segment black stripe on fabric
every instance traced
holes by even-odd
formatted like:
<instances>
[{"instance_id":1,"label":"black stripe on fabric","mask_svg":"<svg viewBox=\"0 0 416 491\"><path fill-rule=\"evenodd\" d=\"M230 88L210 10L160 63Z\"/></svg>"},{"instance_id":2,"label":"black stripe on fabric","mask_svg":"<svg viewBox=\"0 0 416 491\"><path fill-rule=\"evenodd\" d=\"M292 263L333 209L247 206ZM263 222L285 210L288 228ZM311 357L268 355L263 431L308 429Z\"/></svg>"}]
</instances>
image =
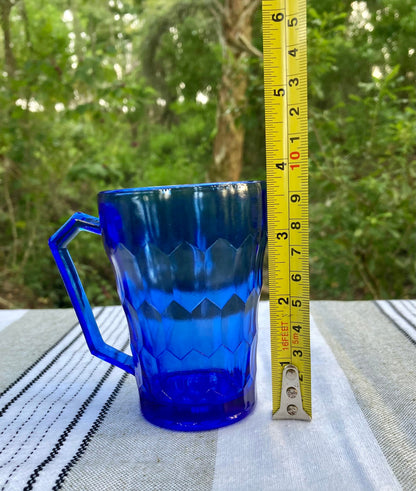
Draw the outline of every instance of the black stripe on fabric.
<instances>
[{"instance_id":1,"label":"black stripe on fabric","mask_svg":"<svg viewBox=\"0 0 416 491\"><path fill-rule=\"evenodd\" d=\"M66 403L59 413L50 424L36 445L28 455L25 460L16 466L9 475L6 481L5 485L9 482L11 478L19 468L29 460L44 438L51 428L59 418L68 405ZM56 399L40 420L35 425L32 429L29 435L19 449L17 449L13 455L5 465L9 464L19 453L23 447L23 445L27 443L34 433L39 424L46 418L52 407L58 401L61 399L62 396ZM70 401L74 399L80 392L87 382L86 379L81 385L76 393L71 397ZM13 436L9 443L13 440L20 430L32 417L31 415L17 431ZM113 335L117 331L122 323L122 320L120 320L112 332ZM106 318L105 322L112 322L113 312ZM98 367L98 364L93 370L90 376L93 374ZM75 380L71 382L69 389L73 383L80 376L78 375ZM95 358L90 355L91 362ZM119 312L115 312L117 317L119 317ZM1 453L8 445L6 445L0 452ZM70 372L74 372L73 368Z\"/></svg>"},{"instance_id":2,"label":"black stripe on fabric","mask_svg":"<svg viewBox=\"0 0 416 491\"><path fill-rule=\"evenodd\" d=\"M73 326L71 326L65 334L52 346L42 355L33 363L13 382L2 392L0 394L0 398L4 395L10 390L23 378L43 359L54 349L55 349L58 344L62 342L62 341L69 333L73 329L80 323L76 322ZM72 342L57 355L51 363L50 366L54 364L62 353L71 345L72 345L75 340L79 338L82 333L82 330ZM103 306L98 314L97 313L96 320L100 317L104 310ZM3 413L0 410L0 417Z\"/></svg>"},{"instance_id":3,"label":"black stripe on fabric","mask_svg":"<svg viewBox=\"0 0 416 491\"><path fill-rule=\"evenodd\" d=\"M394 303L390 301L388 301L389 304L396 313L402 318L410 325L414 328L416 329L416 325L407 317L406 317Z\"/></svg>"},{"instance_id":4,"label":"black stripe on fabric","mask_svg":"<svg viewBox=\"0 0 416 491\"><path fill-rule=\"evenodd\" d=\"M416 310L412 305L409 301L403 300L400 305L402 308L412 316L415 318L415 322L416 320ZM409 321L410 323L416 327L416 323L410 320Z\"/></svg>"},{"instance_id":5,"label":"black stripe on fabric","mask_svg":"<svg viewBox=\"0 0 416 491\"><path fill-rule=\"evenodd\" d=\"M15 396L2 408L0 410L0 417L4 414L11 405L17 400L36 382L55 364L62 354L76 342L82 334L82 330L69 344L58 353L44 369L40 372ZM0 398L5 394L26 375L34 368L36 364L40 362L51 350L55 348L70 331L70 329L59 341L46 352L35 362L17 379L0 394ZM101 312L97 315L97 319L105 309L103 308ZM72 330L78 323L71 328Z\"/></svg>"},{"instance_id":6,"label":"black stripe on fabric","mask_svg":"<svg viewBox=\"0 0 416 491\"><path fill-rule=\"evenodd\" d=\"M394 319L387 314L378 302L379 301L373 301L373 302L382 314L395 325L404 336L410 341L414 344L416 344L416 341L405 331L403 329Z\"/></svg>"},{"instance_id":7,"label":"black stripe on fabric","mask_svg":"<svg viewBox=\"0 0 416 491\"><path fill-rule=\"evenodd\" d=\"M43 460L43 462L39 464L31 475L26 485L23 489L26 490L31 490L39 475L43 468L56 457L60 449L85 412L88 407L114 368L114 366L110 366L95 388L81 406L76 415L62 433L47 458Z\"/></svg>"},{"instance_id":8,"label":"black stripe on fabric","mask_svg":"<svg viewBox=\"0 0 416 491\"><path fill-rule=\"evenodd\" d=\"M409 306L409 302L405 300L403 300L401 304L401 308L402 306L406 312L409 312L409 314L415 317L416 315L416 309L411 303Z\"/></svg>"},{"instance_id":9,"label":"black stripe on fabric","mask_svg":"<svg viewBox=\"0 0 416 491\"><path fill-rule=\"evenodd\" d=\"M70 434L77 424L100 389L115 367L111 365L96 386L87 399L83 403L75 416L62 433L48 456L39 464L31 475L23 490L24 491L28 491L33 489L33 486L39 476L42 469L56 457ZM123 345L122 350L124 350L128 345L128 341Z\"/></svg>"},{"instance_id":10,"label":"black stripe on fabric","mask_svg":"<svg viewBox=\"0 0 416 491\"><path fill-rule=\"evenodd\" d=\"M33 436L39 426L48 416L52 410L57 404L73 386L77 379L81 376L82 372L79 372L76 378L70 382L67 388L60 397L54 400L48 409L44 413L41 419L39 420L31 426L31 431L29 435L5 464L0 465L0 469L5 465L9 464L20 452ZM56 417L49 424L42 436L35 446L34 450L38 447L54 424L55 424L68 406L69 402L77 398L78 395L88 382L88 378L78 385L78 390L63 406ZM7 444L0 450L0 454L8 447L19 434L20 430L29 422L33 415L35 415L39 404L29 417L20 426L13 434L13 435ZM98 363L89 376L91 377L98 368ZM91 355L88 365L96 359ZM1 434L3 434L9 425L7 425L4 429ZM27 401L21 410L22 411L28 403ZM29 458L30 454L24 461L25 463ZM15 417L14 422L17 418Z\"/></svg>"},{"instance_id":11,"label":"black stripe on fabric","mask_svg":"<svg viewBox=\"0 0 416 491\"><path fill-rule=\"evenodd\" d=\"M91 440L103 422L111 406L129 375L128 373L124 373L122 377L117 384L115 388L103 406L97 418L94 422L87 434L82 441L77 451L71 460L61 471L51 491L57 491L61 489L66 478L72 468L80 459L85 452Z\"/></svg>"},{"instance_id":12,"label":"black stripe on fabric","mask_svg":"<svg viewBox=\"0 0 416 491\"><path fill-rule=\"evenodd\" d=\"M7 445L0 450L0 454L14 439L19 433L19 432L35 414L41 403L45 401L51 394L51 392L40 401L26 420L13 434ZM22 405L20 405L19 412L15 415L14 419L5 426L0 433L0 436L4 434L7 429L16 421L28 405L30 405L35 397L35 396L28 400ZM52 404L47 411L47 413L60 401L71 388L74 382L81 376L81 372L79 372L75 379L71 382L63 394L59 398L54 400ZM77 369L74 366L71 371L67 372L63 379L57 382L59 385ZM51 379L38 389L38 393L41 393L50 383L52 379ZM45 418L46 413L42 418L32 429L31 436L37 427ZM70 399L72 400L82 389L87 381L84 381L78 390L78 392ZM66 368L64 364L55 374L53 378ZM84 366L84 370L93 361L94 357L90 355L90 360L87 365ZM110 322L111 315L106 318L104 322ZM77 353L81 348L81 347L73 353L73 355ZM120 324L113 330L116 331ZM94 373L98 366L91 372ZM26 439L24 443L28 443Z\"/></svg>"}]
</instances>

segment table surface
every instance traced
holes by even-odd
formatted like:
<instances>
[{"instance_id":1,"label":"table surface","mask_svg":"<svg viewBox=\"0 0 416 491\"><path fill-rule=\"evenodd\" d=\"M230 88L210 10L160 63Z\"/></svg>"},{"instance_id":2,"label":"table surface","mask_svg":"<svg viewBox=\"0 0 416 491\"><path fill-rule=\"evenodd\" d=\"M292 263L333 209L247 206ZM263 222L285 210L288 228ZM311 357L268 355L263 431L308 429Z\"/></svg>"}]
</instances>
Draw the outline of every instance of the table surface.
<instances>
[{"instance_id":1,"label":"table surface","mask_svg":"<svg viewBox=\"0 0 416 491\"><path fill-rule=\"evenodd\" d=\"M0 490L40 489L89 490L338 490L375 490L416 489L416 371L415 354L416 332L416 300L369 302L320 301L311 303L311 329L313 420L309 423L298 421L275 421L271 419L269 304L260 302L257 386L258 401L254 412L242 421L228 427L205 432L185 433L171 431L152 426L141 415L135 378L89 354L74 313L70 310L0 310ZM105 338L111 344L121 346L127 341L128 331L121 307L95 308L96 317Z\"/></svg>"}]
</instances>

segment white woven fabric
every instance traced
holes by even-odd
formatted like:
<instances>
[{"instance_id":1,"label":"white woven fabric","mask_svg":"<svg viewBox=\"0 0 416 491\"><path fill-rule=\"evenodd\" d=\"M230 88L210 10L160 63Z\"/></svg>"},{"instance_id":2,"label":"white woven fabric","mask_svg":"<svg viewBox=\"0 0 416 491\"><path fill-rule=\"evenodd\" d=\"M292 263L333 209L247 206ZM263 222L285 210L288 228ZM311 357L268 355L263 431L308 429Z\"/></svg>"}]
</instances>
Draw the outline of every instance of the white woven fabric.
<instances>
[{"instance_id":1,"label":"white woven fabric","mask_svg":"<svg viewBox=\"0 0 416 491\"><path fill-rule=\"evenodd\" d=\"M51 489L63 467L71 459L95 420L103 404L122 376L121 372L91 356L77 325L23 377L0 397L0 409L2 430L0 436L0 489L20 490L28 486L42 490ZM126 329L120 330L120 325L124 321L120 308L109 308L101 316L101 325L104 333L113 344L123 335L127 341Z\"/></svg>"},{"instance_id":2,"label":"white woven fabric","mask_svg":"<svg viewBox=\"0 0 416 491\"><path fill-rule=\"evenodd\" d=\"M0 331L1 331L10 324L16 321L21 317L28 311L24 309L16 309L14 310L7 310L1 311L0 322Z\"/></svg>"},{"instance_id":3,"label":"white woven fabric","mask_svg":"<svg viewBox=\"0 0 416 491\"><path fill-rule=\"evenodd\" d=\"M298 490L381 490L414 489L407 467L399 468L396 453L382 452L380 440L384 449L391 447L384 437L389 431L378 431L375 437L369 423L374 424L370 403L364 414L356 400L363 383L351 390L351 371L361 369L348 361L348 345L343 346L338 362L334 355L337 330L346 328L333 320L343 309L354 310L354 304L338 303L330 307L318 302L320 315L325 315L325 339L313 319L311 324L313 417L312 423L293 421L272 421L271 416L271 396L269 314L268 303L262 302L259 309L259 333L257 387L258 402L254 413L235 425L207 432L191 433L174 432L151 425L140 414L137 390L134 378L94 357L89 352L78 324L74 325L73 313L66 311L29 311L22 315L0 310L0 323L4 328L0 335L0 384L3 391L0 395L0 490L51 489L100 491L105 490L239 491ZM120 306L94 310L106 342L121 348L128 344L128 329ZM414 302L398 302L378 305L391 329L398 334L404 321L414 327ZM414 426L410 424L400 431L408 463L416 461ZM362 317L366 311L381 314L370 301L357 308L359 323L373 322ZM413 353L414 345L407 328L406 335L397 334L406 346L406 353ZM23 332L28 356L13 357L13 352L18 349ZM354 336L354 326L347 327ZM397 470L393 474L391 461ZM390 351L391 358L398 355Z\"/></svg>"},{"instance_id":4,"label":"white woven fabric","mask_svg":"<svg viewBox=\"0 0 416 491\"><path fill-rule=\"evenodd\" d=\"M401 489L361 411L348 382L330 349L312 320L311 325L313 417L312 422L292 421L275 421L270 419L271 397L270 356L270 343L267 329L262 329L258 351L258 369L257 384L259 399L255 413L247 418L244 427L232 426L223 429L218 437L214 485L214 491L237 489L242 491L307 490L388 490ZM260 325L269 325L269 311L263 304L260 313Z\"/></svg>"}]
</instances>

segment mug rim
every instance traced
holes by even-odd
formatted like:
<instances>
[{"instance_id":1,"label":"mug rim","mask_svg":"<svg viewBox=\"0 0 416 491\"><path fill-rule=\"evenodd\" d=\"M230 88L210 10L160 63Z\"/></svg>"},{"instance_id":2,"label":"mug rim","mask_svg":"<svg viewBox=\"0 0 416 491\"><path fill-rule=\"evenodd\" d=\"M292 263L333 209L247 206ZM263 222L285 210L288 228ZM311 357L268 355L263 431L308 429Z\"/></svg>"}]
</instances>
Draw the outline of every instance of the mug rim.
<instances>
[{"instance_id":1,"label":"mug rim","mask_svg":"<svg viewBox=\"0 0 416 491\"><path fill-rule=\"evenodd\" d=\"M122 196L139 194L157 192L161 192L173 190L192 189L208 188L215 189L234 187L241 185L247 185L260 184L263 189L266 185L266 180L248 180L246 181L235 181L213 182L190 184L164 185L158 186L152 186L137 188L123 188L111 190L106 190L102 191L97 194L98 199L114 196Z\"/></svg>"}]
</instances>

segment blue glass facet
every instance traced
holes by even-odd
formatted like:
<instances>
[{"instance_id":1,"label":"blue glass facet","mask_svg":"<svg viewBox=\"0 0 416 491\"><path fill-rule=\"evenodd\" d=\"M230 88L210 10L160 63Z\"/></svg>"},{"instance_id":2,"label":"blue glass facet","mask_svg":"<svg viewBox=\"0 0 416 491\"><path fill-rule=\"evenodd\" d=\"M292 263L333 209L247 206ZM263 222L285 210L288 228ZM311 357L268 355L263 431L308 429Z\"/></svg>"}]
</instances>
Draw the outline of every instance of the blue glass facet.
<instances>
[{"instance_id":1,"label":"blue glass facet","mask_svg":"<svg viewBox=\"0 0 416 491\"><path fill-rule=\"evenodd\" d=\"M98 195L99 223L105 249L114 269L118 291L127 318L130 331L132 358L123 359L123 354L106 345L101 346L102 339L95 338L99 328L90 329L91 315L85 315L86 305L78 300L83 290L78 277L62 259L65 243L59 238L60 230L50 239L51 247L87 338L92 337L89 344L94 354L136 375L143 415L150 421L162 427L186 431L212 429L236 422L251 412L255 404L255 386L257 327L257 311L262 279L262 265L266 241L266 206L265 183L258 182L226 183L105 191ZM77 225L82 231L88 228ZM69 221L61 230L69 227Z\"/></svg>"}]
</instances>

